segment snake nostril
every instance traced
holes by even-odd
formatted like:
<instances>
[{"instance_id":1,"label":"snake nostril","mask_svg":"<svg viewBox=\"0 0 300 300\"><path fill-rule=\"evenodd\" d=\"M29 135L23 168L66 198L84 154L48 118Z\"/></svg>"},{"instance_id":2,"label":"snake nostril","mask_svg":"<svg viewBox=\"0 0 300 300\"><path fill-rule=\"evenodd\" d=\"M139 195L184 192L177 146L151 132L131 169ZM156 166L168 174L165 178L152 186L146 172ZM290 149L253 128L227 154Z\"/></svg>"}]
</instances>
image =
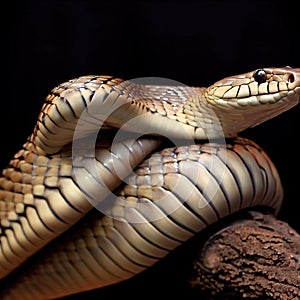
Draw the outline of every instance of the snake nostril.
<instances>
[{"instance_id":1,"label":"snake nostril","mask_svg":"<svg viewBox=\"0 0 300 300\"><path fill-rule=\"evenodd\" d=\"M287 80L289 83L293 83L295 80L295 78L293 74L291 74L293 73L289 74Z\"/></svg>"}]
</instances>

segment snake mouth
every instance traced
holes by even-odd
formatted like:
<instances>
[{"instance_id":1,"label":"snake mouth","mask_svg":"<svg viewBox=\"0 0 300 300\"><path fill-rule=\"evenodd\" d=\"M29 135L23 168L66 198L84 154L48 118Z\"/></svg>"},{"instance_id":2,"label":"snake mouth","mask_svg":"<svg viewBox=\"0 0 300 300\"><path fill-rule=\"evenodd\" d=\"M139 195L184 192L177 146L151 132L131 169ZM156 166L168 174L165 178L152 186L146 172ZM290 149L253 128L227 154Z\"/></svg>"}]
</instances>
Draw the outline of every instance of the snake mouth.
<instances>
[{"instance_id":1,"label":"snake mouth","mask_svg":"<svg viewBox=\"0 0 300 300\"><path fill-rule=\"evenodd\" d=\"M296 87L295 89L295 93L298 94L298 102L300 102L300 87Z\"/></svg>"}]
</instances>

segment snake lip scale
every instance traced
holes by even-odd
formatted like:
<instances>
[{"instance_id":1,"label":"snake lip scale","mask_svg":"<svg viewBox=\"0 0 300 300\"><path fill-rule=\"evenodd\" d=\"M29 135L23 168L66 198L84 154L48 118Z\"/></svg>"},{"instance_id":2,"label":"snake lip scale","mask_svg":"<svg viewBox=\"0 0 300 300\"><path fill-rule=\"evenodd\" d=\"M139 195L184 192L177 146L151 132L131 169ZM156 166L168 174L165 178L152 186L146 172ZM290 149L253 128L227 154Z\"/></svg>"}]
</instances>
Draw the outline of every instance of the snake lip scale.
<instances>
[{"instance_id":1,"label":"snake lip scale","mask_svg":"<svg viewBox=\"0 0 300 300\"><path fill-rule=\"evenodd\" d=\"M283 67L277 68L270 67L254 70L243 74L227 77L207 87L194 87L172 84L155 84L149 80L124 80L111 76L88 75L72 79L53 88L44 101L32 133L4 169L0 178L0 271L0 299L53 299L121 282L149 268L203 229L234 213L247 208L259 206L268 207L278 214L284 197L281 181L276 168L264 150L254 142L239 135L244 130L271 119L298 104L300 97L300 68Z\"/></svg>"}]
</instances>

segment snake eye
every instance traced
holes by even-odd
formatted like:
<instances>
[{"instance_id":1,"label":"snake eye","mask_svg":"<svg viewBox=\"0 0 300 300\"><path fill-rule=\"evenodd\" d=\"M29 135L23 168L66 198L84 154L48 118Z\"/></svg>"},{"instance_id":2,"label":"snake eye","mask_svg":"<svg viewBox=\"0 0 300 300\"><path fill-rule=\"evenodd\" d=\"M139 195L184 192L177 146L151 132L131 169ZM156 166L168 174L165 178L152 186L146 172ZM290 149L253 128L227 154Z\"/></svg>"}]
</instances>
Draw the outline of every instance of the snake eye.
<instances>
[{"instance_id":1,"label":"snake eye","mask_svg":"<svg viewBox=\"0 0 300 300\"><path fill-rule=\"evenodd\" d=\"M257 80L258 84L260 84L266 82L267 78L266 72L264 70L260 69L256 71L253 76L256 82Z\"/></svg>"}]
</instances>

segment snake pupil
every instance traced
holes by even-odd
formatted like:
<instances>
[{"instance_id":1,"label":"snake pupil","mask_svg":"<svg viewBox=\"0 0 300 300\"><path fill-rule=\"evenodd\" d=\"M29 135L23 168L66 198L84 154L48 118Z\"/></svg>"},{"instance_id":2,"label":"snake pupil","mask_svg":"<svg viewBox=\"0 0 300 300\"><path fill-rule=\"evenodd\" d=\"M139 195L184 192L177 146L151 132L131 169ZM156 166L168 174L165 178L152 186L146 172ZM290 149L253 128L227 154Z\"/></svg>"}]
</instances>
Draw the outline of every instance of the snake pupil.
<instances>
[{"instance_id":1,"label":"snake pupil","mask_svg":"<svg viewBox=\"0 0 300 300\"><path fill-rule=\"evenodd\" d=\"M266 82L267 78L266 72L264 70L260 69L261 70L257 70L254 75L253 78L254 76L255 81L257 81L259 85L260 84Z\"/></svg>"}]
</instances>

